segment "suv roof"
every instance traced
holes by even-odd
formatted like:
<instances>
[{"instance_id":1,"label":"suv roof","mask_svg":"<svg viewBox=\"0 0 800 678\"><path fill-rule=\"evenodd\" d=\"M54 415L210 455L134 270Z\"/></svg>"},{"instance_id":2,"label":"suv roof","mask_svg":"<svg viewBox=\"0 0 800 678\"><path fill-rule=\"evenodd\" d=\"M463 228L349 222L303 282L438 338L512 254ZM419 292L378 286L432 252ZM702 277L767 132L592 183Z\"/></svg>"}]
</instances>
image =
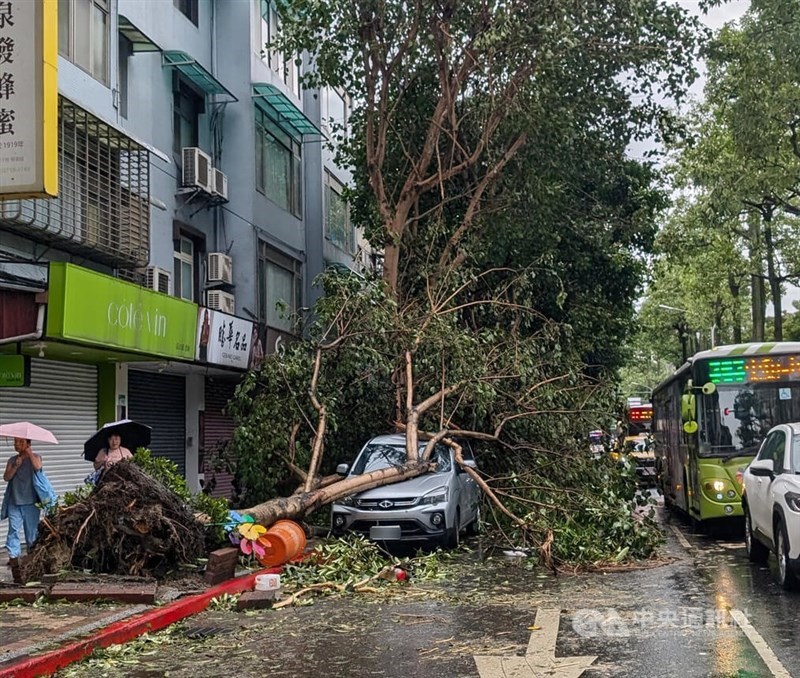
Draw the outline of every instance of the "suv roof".
<instances>
[{"instance_id":1,"label":"suv roof","mask_svg":"<svg viewBox=\"0 0 800 678\"><path fill-rule=\"evenodd\" d=\"M388 434L386 435L380 435L370 439L367 443L373 443L397 446L405 446L406 440L405 434Z\"/></svg>"}]
</instances>

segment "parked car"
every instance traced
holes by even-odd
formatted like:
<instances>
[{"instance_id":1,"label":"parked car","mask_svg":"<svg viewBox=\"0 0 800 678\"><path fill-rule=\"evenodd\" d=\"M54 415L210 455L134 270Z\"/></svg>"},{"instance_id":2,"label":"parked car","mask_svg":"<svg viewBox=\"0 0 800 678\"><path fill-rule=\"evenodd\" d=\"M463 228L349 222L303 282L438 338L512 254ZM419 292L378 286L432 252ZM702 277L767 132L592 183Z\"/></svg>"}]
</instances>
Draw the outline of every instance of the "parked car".
<instances>
[{"instance_id":1,"label":"parked car","mask_svg":"<svg viewBox=\"0 0 800 678\"><path fill-rule=\"evenodd\" d=\"M336 536L352 530L376 541L394 541L453 547L459 545L461 531L477 532L480 519L480 490L476 483L455 461L453 451L449 446L438 443L430 458L436 464L435 471L411 479L361 492L334 503L332 507L332 531ZM343 463L336 471L349 478L380 469L405 464L405 435L384 435L369 440L350 467ZM476 467L472 449L466 441L462 445L464 462L472 468ZM420 442L420 450L424 449L426 442Z\"/></svg>"},{"instance_id":2,"label":"parked car","mask_svg":"<svg viewBox=\"0 0 800 678\"><path fill-rule=\"evenodd\" d=\"M797 585L800 572L800 475L800 422L774 426L766 436L757 455L743 473L744 492L742 502L745 518L745 542L749 560L753 562L766 562L770 551L776 552L779 582L784 589L792 589Z\"/></svg>"}]
</instances>

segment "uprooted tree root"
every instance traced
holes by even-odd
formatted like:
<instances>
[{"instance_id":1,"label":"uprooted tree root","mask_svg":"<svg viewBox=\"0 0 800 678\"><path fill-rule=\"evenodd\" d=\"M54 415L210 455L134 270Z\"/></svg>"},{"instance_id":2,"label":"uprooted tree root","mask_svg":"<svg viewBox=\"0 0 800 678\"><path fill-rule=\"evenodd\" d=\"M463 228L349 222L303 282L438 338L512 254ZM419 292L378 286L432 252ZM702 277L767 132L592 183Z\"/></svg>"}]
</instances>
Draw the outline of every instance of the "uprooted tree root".
<instances>
[{"instance_id":1,"label":"uprooted tree root","mask_svg":"<svg viewBox=\"0 0 800 678\"><path fill-rule=\"evenodd\" d=\"M121 462L108 469L90 495L70 506L60 507L40 523L38 538L24 567L24 575L27 580L35 580L46 574L69 568L87 569L99 573L126 575L163 577L166 573L182 564L191 563L205 553L204 527L180 498L132 463Z\"/></svg>"}]
</instances>

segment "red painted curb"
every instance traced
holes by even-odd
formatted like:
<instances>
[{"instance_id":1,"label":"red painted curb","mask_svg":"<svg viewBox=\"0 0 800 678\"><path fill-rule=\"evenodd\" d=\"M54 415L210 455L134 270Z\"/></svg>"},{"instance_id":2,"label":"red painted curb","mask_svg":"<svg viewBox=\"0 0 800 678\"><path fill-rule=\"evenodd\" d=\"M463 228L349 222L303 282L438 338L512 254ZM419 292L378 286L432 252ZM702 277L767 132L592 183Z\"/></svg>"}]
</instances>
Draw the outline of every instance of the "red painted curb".
<instances>
[{"instance_id":1,"label":"red painted curb","mask_svg":"<svg viewBox=\"0 0 800 678\"><path fill-rule=\"evenodd\" d=\"M283 568L270 568L222 583L202 593L172 602L162 607L148 611L138 616L117 622L105 628L100 629L89 638L72 643L41 655L30 657L0 670L0 678L32 678L36 676L49 675L70 664L83 659L92 653L95 649L128 642L146 632L152 632L160 630L187 617L205 610L212 598L225 594L235 595L254 588L256 576L263 574L279 574Z\"/></svg>"}]
</instances>

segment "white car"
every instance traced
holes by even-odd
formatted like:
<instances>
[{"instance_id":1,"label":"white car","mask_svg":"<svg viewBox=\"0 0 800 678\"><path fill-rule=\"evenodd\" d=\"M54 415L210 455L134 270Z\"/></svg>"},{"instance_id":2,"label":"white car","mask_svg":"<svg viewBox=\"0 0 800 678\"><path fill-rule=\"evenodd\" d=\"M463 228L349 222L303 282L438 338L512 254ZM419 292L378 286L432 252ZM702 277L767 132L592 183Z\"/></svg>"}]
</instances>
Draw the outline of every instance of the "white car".
<instances>
[{"instance_id":1,"label":"white car","mask_svg":"<svg viewBox=\"0 0 800 678\"><path fill-rule=\"evenodd\" d=\"M779 582L784 589L793 589L800 580L800 475L800 423L777 425L769 431L761 446L757 456L745 470L743 475L744 493L742 501L745 517L745 539L748 556L751 562L765 562L771 550L775 552L778 564Z\"/></svg>"},{"instance_id":2,"label":"white car","mask_svg":"<svg viewBox=\"0 0 800 678\"><path fill-rule=\"evenodd\" d=\"M376 541L412 542L436 544L451 548L458 546L461 532L476 533L480 519L480 490L476 483L455 461L452 450L440 442L434 449L431 459L435 464L435 470L421 476L368 490L342 499L332 505L331 527L333 535L340 535L347 531L354 531ZM363 448L352 466L341 464L337 469L338 473L351 477L405 463L405 435L384 435L372 439ZM462 441L464 464L474 469L476 465L471 448L467 442ZM420 450L424 449L425 442L420 440Z\"/></svg>"}]
</instances>

